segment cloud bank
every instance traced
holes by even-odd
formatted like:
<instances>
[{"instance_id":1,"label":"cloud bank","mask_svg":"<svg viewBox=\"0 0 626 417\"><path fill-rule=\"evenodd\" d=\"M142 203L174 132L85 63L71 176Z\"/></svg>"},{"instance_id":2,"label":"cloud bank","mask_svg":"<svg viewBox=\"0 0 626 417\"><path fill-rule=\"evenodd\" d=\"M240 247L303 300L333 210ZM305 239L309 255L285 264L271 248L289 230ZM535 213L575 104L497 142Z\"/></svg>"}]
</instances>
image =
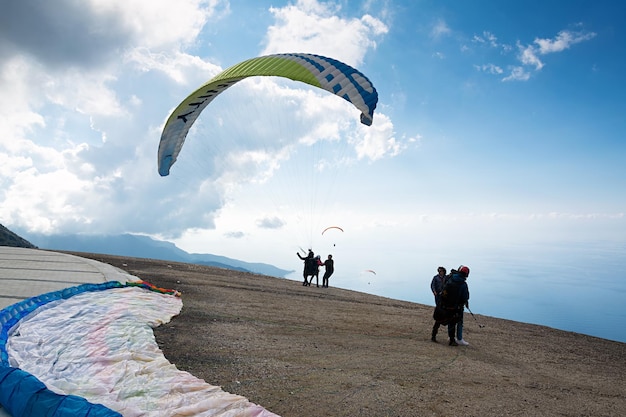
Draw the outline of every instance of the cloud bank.
<instances>
[{"instance_id":1,"label":"cloud bank","mask_svg":"<svg viewBox=\"0 0 626 417\"><path fill-rule=\"evenodd\" d=\"M395 155L403 149L402 140L395 138L391 120L382 114L374 129L364 133L354 120L353 110L336 98L276 80L254 81L234 92L212 116L200 121L190 134L211 137L211 123L222 126L221 134L228 135L227 124L240 125L241 118L231 121L228 106L240 107L233 102L248 103L255 94L273 98L256 106L276 114L298 111L289 126L294 128L295 143L282 143L274 130L263 131L258 125L249 124L255 136L238 134L245 139L235 144L225 141L217 148L194 148L204 152L219 152L219 158L203 158L201 172L190 167L179 170L187 177L161 178L156 174L156 150L163 121L181 98L223 69L219 62L200 56L201 44L211 41L203 31L208 23L230 18L231 4L216 0L180 0L175 7L166 0L123 0L74 2L68 0L53 3L9 2L0 17L0 136L0 217L3 222L32 232L55 233L111 233L132 232L178 236L186 229L215 227L215 217L228 199L228 193L240 184L270 178L282 162L290 159L298 146L309 146L319 140L332 141L342 139L355 149L352 160L381 158ZM357 66L389 30L382 21L369 14L353 17L343 16L339 4L301 1L282 7L269 8L272 21L258 55L293 50L329 55ZM262 227L278 227L280 219L258 223Z\"/></svg>"}]
</instances>

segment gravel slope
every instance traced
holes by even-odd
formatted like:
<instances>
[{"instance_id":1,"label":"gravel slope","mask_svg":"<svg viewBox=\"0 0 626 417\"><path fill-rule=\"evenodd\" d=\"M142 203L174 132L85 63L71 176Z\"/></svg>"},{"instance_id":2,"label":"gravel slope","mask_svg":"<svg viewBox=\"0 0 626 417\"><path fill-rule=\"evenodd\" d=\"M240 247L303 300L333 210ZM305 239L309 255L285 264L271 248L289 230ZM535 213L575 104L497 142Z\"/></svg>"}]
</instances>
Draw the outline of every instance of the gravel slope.
<instances>
[{"instance_id":1,"label":"gravel slope","mask_svg":"<svg viewBox=\"0 0 626 417\"><path fill-rule=\"evenodd\" d=\"M109 263L158 286L182 290L183 311L169 323L154 330L155 336L166 357L179 368L229 392L241 395L284 417L326 416L626 416L626 344L543 327L477 315L482 328L466 312L464 333L471 346L450 348L446 343L431 343L432 307L334 288L303 287L299 282L189 264L74 252L73 254Z\"/></svg>"}]
</instances>

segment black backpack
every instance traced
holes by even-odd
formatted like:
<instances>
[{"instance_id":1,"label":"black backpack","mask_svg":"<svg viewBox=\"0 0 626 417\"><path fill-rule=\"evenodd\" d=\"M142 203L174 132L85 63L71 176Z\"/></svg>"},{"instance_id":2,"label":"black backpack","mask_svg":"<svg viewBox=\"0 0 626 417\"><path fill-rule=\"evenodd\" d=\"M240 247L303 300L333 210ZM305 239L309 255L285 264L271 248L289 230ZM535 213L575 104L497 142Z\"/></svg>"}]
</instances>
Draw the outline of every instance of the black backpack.
<instances>
[{"instance_id":1,"label":"black backpack","mask_svg":"<svg viewBox=\"0 0 626 417\"><path fill-rule=\"evenodd\" d=\"M461 288L462 282L457 282L453 281L450 276L446 281L442 290L440 298L442 307L450 309L451 308L457 308L460 304Z\"/></svg>"},{"instance_id":2,"label":"black backpack","mask_svg":"<svg viewBox=\"0 0 626 417\"><path fill-rule=\"evenodd\" d=\"M317 262L316 258L312 257L310 258L306 258L305 262L306 270L307 275L314 275L317 273L318 269Z\"/></svg>"}]
</instances>

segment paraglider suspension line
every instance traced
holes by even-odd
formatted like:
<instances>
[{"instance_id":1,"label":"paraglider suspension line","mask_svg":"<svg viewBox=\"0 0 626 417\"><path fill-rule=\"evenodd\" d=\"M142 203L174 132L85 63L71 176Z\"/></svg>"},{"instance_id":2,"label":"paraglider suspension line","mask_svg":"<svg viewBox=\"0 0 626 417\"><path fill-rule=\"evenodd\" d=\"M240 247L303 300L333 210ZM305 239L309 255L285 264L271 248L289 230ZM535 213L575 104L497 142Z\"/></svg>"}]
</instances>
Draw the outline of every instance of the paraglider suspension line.
<instances>
[{"instance_id":1,"label":"paraglider suspension line","mask_svg":"<svg viewBox=\"0 0 626 417\"><path fill-rule=\"evenodd\" d=\"M470 313L474 319L478 324L479 328L483 328L486 326L482 324L478 322L478 321L471 310L470 311L469 306L467 306L467 308Z\"/></svg>"}]
</instances>

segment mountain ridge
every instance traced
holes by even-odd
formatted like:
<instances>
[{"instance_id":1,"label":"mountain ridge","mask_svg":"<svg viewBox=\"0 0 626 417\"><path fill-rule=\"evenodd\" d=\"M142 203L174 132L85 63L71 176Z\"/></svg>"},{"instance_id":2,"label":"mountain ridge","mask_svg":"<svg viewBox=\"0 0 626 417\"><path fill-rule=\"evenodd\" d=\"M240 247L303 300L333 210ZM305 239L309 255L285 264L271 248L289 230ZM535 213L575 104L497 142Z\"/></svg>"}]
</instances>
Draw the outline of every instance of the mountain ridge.
<instances>
[{"instance_id":1,"label":"mountain ridge","mask_svg":"<svg viewBox=\"0 0 626 417\"><path fill-rule=\"evenodd\" d=\"M179 262L210 266L283 278L294 271L285 270L269 264L248 262L223 256L206 253L189 253L179 248L173 243L154 239L148 236L131 234L107 235L72 234L57 234L53 235L35 234L28 234L28 241L0 224L0 245L54 250L95 253ZM20 233L26 237L28 233Z\"/></svg>"}]
</instances>

